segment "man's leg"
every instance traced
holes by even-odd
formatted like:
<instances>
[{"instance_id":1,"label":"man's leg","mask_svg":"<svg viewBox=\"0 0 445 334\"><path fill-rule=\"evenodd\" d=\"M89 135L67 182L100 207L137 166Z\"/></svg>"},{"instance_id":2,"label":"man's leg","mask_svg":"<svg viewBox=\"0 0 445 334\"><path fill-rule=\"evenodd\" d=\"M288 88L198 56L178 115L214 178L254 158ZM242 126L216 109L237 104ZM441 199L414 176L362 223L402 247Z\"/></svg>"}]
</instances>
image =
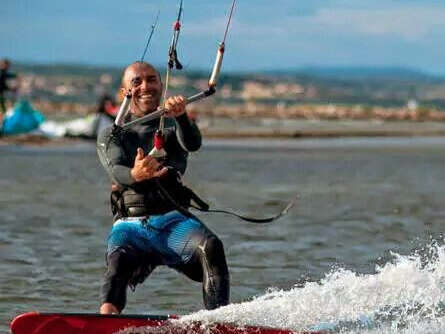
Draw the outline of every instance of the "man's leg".
<instances>
[{"instance_id":1,"label":"man's leg","mask_svg":"<svg viewBox=\"0 0 445 334\"><path fill-rule=\"evenodd\" d=\"M193 280L203 283L203 294L204 304L206 309L214 309L229 303L230 280L223 245L220 239L201 222L196 218L186 216L176 211L172 211L158 218L150 219L149 223L153 228L157 228L159 232L159 236L157 241L153 240L153 244L163 256L163 264L167 265L183 273Z\"/></svg>"},{"instance_id":2,"label":"man's leg","mask_svg":"<svg viewBox=\"0 0 445 334\"><path fill-rule=\"evenodd\" d=\"M198 252L203 270L203 296L206 309L214 309L228 304L230 295L230 282L229 273L226 261L223 245L219 238L214 235L210 235L208 238L204 239L203 243L198 246Z\"/></svg>"},{"instance_id":3,"label":"man's leg","mask_svg":"<svg viewBox=\"0 0 445 334\"><path fill-rule=\"evenodd\" d=\"M213 233L206 235L198 245L194 255L190 262L177 268L191 279L199 282L203 282L203 293L204 305L206 309L213 309L229 304L230 288L230 279L223 246L222 242Z\"/></svg>"},{"instance_id":4,"label":"man's leg","mask_svg":"<svg viewBox=\"0 0 445 334\"><path fill-rule=\"evenodd\" d=\"M145 280L160 262L157 255L152 252L150 234L147 229L143 220L131 220L129 221L122 221L118 224L114 224L108 238L107 253L107 269L102 287L102 305L100 309L100 313L120 313L125 308L128 285L132 288Z\"/></svg>"},{"instance_id":5,"label":"man's leg","mask_svg":"<svg viewBox=\"0 0 445 334\"><path fill-rule=\"evenodd\" d=\"M104 278L104 282L102 288L102 304L100 308L100 313L103 314L121 313L126 303L127 287L132 276L136 269L141 265L139 256L137 255L135 249L121 247L107 255L107 271Z\"/></svg>"}]
</instances>

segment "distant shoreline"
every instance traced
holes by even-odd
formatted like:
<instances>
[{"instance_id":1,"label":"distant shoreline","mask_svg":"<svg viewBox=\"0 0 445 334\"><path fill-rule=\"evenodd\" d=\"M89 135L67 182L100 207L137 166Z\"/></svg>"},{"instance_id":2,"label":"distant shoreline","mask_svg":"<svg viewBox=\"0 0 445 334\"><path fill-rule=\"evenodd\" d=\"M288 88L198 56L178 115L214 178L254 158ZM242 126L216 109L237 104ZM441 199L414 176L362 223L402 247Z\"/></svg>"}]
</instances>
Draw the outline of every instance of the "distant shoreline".
<instances>
[{"instance_id":1,"label":"distant shoreline","mask_svg":"<svg viewBox=\"0 0 445 334\"><path fill-rule=\"evenodd\" d=\"M445 137L445 122L388 121L356 120L289 120L265 118L261 119L208 119L202 118L198 124L205 139L223 139L262 138L288 139L323 138L379 137ZM93 142L95 141L78 138L50 138L40 135L26 134L16 136L0 137L0 146L9 145L31 145L35 146L60 145Z\"/></svg>"},{"instance_id":2,"label":"distant shoreline","mask_svg":"<svg viewBox=\"0 0 445 334\"><path fill-rule=\"evenodd\" d=\"M203 120L198 123L204 136L211 138L244 138L248 137L281 138L325 138L348 137L397 137L430 136L445 136L445 122L431 121L391 121L369 120L303 120L297 119L289 120L265 118L261 119L233 119L219 120L212 122L207 120Z\"/></svg>"}]
</instances>

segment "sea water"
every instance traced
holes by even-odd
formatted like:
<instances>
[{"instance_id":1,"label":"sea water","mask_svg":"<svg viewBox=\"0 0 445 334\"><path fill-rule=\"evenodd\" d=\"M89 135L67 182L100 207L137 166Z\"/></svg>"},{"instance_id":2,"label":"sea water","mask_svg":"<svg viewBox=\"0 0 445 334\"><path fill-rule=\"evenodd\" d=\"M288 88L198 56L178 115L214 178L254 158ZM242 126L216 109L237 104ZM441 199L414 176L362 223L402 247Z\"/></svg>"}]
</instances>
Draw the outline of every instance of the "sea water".
<instances>
[{"instance_id":1,"label":"sea water","mask_svg":"<svg viewBox=\"0 0 445 334\"><path fill-rule=\"evenodd\" d=\"M162 267L155 270L145 283L129 294L125 313L180 314L184 323L195 320L209 324L219 321L302 330L325 330L347 333L444 333L444 250L445 138L346 139L279 141L262 140L206 141L202 150L190 157L189 168L184 180L214 207L233 209L244 214L263 216L275 214L297 195L298 201L292 211L276 223L262 226L240 222L228 216L199 214L201 219L223 240L231 276L231 305L212 311L202 311L201 286L170 269ZM106 237L111 225L108 201L110 184L97 159L94 144L82 143L68 146L47 147L1 146L0 186L0 332L6 332L8 323L17 314L34 310L50 312L97 312L100 302L100 285L105 268L104 257Z\"/></svg>"}]
</instances>

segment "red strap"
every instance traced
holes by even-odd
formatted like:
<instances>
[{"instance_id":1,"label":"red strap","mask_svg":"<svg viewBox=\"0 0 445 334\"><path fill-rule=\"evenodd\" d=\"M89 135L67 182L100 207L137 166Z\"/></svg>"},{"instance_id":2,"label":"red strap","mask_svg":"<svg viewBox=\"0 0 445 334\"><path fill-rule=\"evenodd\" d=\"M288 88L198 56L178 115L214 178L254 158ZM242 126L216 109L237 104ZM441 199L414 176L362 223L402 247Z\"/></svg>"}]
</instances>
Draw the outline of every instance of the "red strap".
<instances>
[{"instance_id":1,"label":"red strap","mask_svg":"<svg viewBox=\"0 0 445 334\"><path fill-rule=\"evenodd\" d=\"M156 131L154 138L154 144L155 148L159 150L163 148L164 146L164 139L161 133L157 132Z\"/></svg>"}]
</instances>

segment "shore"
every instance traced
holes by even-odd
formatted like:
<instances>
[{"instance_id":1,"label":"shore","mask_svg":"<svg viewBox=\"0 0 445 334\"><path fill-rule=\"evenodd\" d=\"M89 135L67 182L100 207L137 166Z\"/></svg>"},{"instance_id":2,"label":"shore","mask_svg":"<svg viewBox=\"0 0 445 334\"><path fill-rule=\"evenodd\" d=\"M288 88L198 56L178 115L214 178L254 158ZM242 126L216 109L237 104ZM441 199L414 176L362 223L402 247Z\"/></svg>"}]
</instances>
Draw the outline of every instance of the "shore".
<instances>
[{"instance_id":1,"label":"shore","mask_svg":"<svg viewBox=\"0 0 445 334\"><path fill-rule=\"evenodd\" d=\"M262 118L260 119L203 119L198 123L204 136L212 138L261 137L292 138L321 137L379 137L383 136L387 137L412 136L445 136L445 122L424 121L426 122L410 121L357 120L310 120Z\"/></svg>"},{"instance_id":2,"label":"shore","mask_svg":"<svg viewBox=\"0 0 445 334\"><path fill-rule=\"evenodd\" d=\"M249 118L201 118L198 123L204 138L217 138L221 139L244 138L323 138L350 137L386 137L445 136L445 122L423 121L393 121L371 120L311 120L264 118L255 119ZM35 134L27 134L14 136L0 137L0 145L31 145L35 146L58 145L81 143L86 140L78 138L50 138Z\"/></svg>"}]
</instances>

